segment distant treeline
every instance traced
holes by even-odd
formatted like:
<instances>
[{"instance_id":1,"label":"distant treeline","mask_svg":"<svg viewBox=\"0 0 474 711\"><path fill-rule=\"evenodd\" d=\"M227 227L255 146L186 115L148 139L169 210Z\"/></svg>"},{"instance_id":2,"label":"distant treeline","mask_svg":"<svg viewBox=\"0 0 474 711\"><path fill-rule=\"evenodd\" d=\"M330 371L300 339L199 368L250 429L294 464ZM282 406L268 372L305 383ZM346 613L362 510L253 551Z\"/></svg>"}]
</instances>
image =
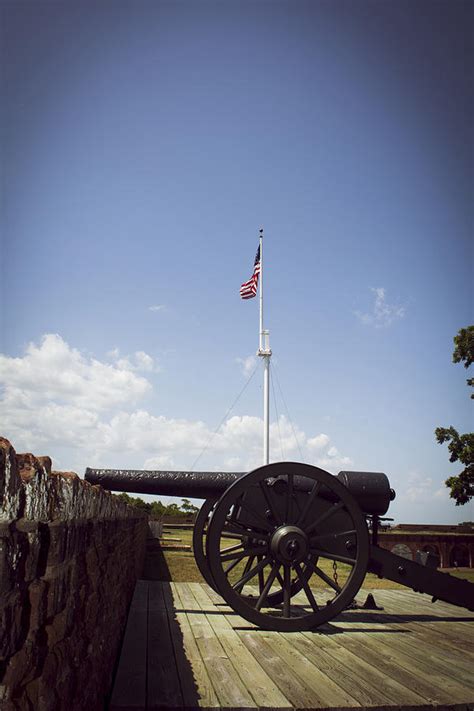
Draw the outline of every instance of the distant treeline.
<instances>
[{"instance_id":1,"label":"distant treeline","mask_svg":"<svg viewBox=\"0 0 474 711\"><path fill-rule=\"evenodd\" d=\"M122 493L117 496L130 505L139 509L147 513L152 519L160 519L164 516L175 516L184 518L198 512L199 508L193 505L190 500L185 498L181 499L182 504L173 503L166 505L160 501L146 502L138 497L131 497L126 493Z\"/></svg>"}]
</instances>

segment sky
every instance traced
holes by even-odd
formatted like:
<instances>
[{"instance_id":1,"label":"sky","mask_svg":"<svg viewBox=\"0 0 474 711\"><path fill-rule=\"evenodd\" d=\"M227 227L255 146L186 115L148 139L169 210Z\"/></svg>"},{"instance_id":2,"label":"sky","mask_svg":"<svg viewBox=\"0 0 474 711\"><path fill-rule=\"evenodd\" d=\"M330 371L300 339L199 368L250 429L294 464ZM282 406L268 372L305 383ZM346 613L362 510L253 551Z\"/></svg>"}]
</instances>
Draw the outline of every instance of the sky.
<instances>
[{"instance_id":1,"label":"sky","mask_svg":"<svg viewBox=\"0 0 474 711\"><path fill-rule=\"evenodd\" d=\"M51 455L55 469L83 472L88 467L246 471L262 464L262 368L255 355L258 345L258 299L241 301L239 285L251 276L260 228L264 228L265 323L273 350L270 460L306 461L334 473L347 469L385 472L398 495L388 513L400 522L452 523L474 519L473 504L456 508L443 481L460 470L434 438L435 427L452 425L464 432L472 430L472 407L463 366L452 364L453 336L473 321L473 204L472 3L458 1L256 1L12 2L2 1L0 431L18 450Z\"/></svg>"}]
</instances>

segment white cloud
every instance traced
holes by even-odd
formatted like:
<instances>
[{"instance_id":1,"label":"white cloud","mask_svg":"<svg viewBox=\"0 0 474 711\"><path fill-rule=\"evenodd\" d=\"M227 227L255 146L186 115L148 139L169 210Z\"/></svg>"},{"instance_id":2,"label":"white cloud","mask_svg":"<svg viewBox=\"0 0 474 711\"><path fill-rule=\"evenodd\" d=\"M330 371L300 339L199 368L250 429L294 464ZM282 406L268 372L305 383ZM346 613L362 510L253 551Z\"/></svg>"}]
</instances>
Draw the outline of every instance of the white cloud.
<instances>
[{"instance_id":1,"label":"white cloud","mask_svg":"<svg viewBox=\"0 0 474 711\"><path fill-rule=\"evenodd\" d=\"M0 383L3 389L0 401L1 434L10 439L18 451L32 451L38 454L48 454L61 462L63 468L76 470L81 475L86 466L133 468L189 468L202 453L196 468L247 471L262 463L263 422L261 418L248 415L230 417L215 435L204 422L152 414L138 404L151 390L151 385L145 377L134 372L139 369L151 372L154 362L145 352L137 351L134 356L122 358L117 348L107 355L115 361L110 364L85 355L70 346L60 336L51 334L44 337L39 345L30 344L21 358L0 356ZM309 462L335 473L341 468L353 464L349 458L341 455L326 433L309 436L282 416L270 425L270 449L273 462L283 459Z\"/></svg>"},{"instance_id":2,"label":"white cloud","mask_svg":"<svg viewBox=\"0 0 474 711\"><path fill-rule=\"evenodd\" d=\"M250 355L245 358L236 358L236 362L240 365L242 374L246 377L249 377L254 370L256 366L257 362L257 357L254 355Z\"/></svg>"},{"instance_id":3,"label":"white cloud","mask_svg":"<svg viewBox=\"0 0 474 711\"><path fill-rule=\"evenodd\" d=\"M43 337L39 346L32 343L28 345L25 355L21 358L14 358L0 355L0 382L4 384L5 391L4 397L16 410L20 401L27 407L35 407L46 402L58 405L66 403L69 407L84 408L90 411L100 411L109 409L128 402L134 402L140 399L151 390L151 385L146 379L132 372L135 368L126 364L108 364L86 356L70 346L57 334L48 334Z\"/></svg>"},{"instance_id":4,"label":"white cloud","mask_svg":"<svg viewBox=\"0 0 474 711\"><path fill-rule=\"evenodd\" d=\"M147 470L173 470L174 464L173 458L167 454L162 456L156 456L146 459L143 466Z\"/></svg>"},{"instance_id":5,"label":"white cloud","mask_svg":"<svg viewBox=\"0 0 474 711\"><path fill-rule=\"evenodd\" d=\"M152 305L148 307L148 310L152 312L157 312L162 311L166 309L166 306L162 304L158 304L160 305Z\"/></svg>"},{"instance_id":6,"label":"white cloud","mask_svg":"<svg viewBox=\"0 0 474 711\"><path fill-rule=\"evenodd\" d=\"M307 440L307 445L310 450L319 450L327 446L330 438L325 434L321 433L321 434Z\"/></svg>"},{"instance_id":7,"label":"white cloud","mask_svg":"<svg viewBox=\"0 0 474 711\"><path fill-rule=\"evenodd\" d=\"M388 304L386 301L385 287L371 288L375 296L372 311L368 313L363 313L359 311L354 312L359 321L365 325L370 325L379 328L390 326L394 321L402 319L405 315L405 308L402 306Z\"/></svg>"},{"instance_id":8,"label":"white cloud","mask_svg":"<svg viewBox=\"0 0 474 711\"><path fill-rule=\"evenodd\" d=\"M412 471L408 475L405 485L398 495L400 499L405 500L411 503L425 503L432 497L437 495L433 490L434 483L432 478L416 471Z\"/></svg>"},{"instance_id":9,"label":"white cloud","mask_svg":"<svg viewBox=\"0 0 474 711\"><path fill-rule=\"evenodd\" d=\"M116 367L122 370L125 370L137 372L160 372L161 369L151 356L143 351L136 351L133 355L121 356L119 348L116 348L106 354L113 360Z\"/></svg>"}]
</instances>

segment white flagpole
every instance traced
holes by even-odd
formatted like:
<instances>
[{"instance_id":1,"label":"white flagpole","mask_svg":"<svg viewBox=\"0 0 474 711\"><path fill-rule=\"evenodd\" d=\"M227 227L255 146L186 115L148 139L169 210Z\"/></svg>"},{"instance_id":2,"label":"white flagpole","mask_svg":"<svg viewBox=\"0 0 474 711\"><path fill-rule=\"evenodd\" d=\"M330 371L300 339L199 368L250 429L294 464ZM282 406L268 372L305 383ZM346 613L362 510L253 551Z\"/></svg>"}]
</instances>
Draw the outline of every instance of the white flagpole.
<instances>
[{"instance_id":1,"label":"white flagpole","mask_svg":"<svg viewBox=\"0 0 474 711\"><path fill-rule=\"evenodd\" d=\"M258 356L262 357L264 362L263 403L264 424L263 441L263 465L269 464L269 387L270 361L271 353L269 342L269 331L264 329L263 322L263 229L260 229L260 274L259 278L260 286L259 296L260 306L260 318L259 345Z\"/></svg>"}]
</instances>

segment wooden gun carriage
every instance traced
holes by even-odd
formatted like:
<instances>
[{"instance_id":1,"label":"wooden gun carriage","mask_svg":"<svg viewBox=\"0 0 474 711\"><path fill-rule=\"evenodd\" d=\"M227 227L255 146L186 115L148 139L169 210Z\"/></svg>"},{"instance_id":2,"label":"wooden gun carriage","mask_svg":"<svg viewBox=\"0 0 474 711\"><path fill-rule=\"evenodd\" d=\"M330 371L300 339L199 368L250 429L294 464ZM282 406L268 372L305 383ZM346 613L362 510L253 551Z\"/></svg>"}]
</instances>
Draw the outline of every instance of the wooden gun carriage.
<instances>
[{"instance_id":1,"label":"wooden gun carriage","mask_svg":"<svg viewBox=\"0 0 474 711\"><path fill-rule=\"evenodd\" d=\"M439 599L474 611L474 584L436 570L429 556L425 566L378 547L378 526L395 495L384 473L342 471L336 477L321 469L303 463L281 462L263 466L247 473L183 472L164 472L86 469L86 480L110 490L205 499L194 526L193 545L196 562L205 580L238 614L261 628L282 631L298 631L312 629L334 618L352 603L366 576L370 572Z\"/></svg>"}]
</instances>

